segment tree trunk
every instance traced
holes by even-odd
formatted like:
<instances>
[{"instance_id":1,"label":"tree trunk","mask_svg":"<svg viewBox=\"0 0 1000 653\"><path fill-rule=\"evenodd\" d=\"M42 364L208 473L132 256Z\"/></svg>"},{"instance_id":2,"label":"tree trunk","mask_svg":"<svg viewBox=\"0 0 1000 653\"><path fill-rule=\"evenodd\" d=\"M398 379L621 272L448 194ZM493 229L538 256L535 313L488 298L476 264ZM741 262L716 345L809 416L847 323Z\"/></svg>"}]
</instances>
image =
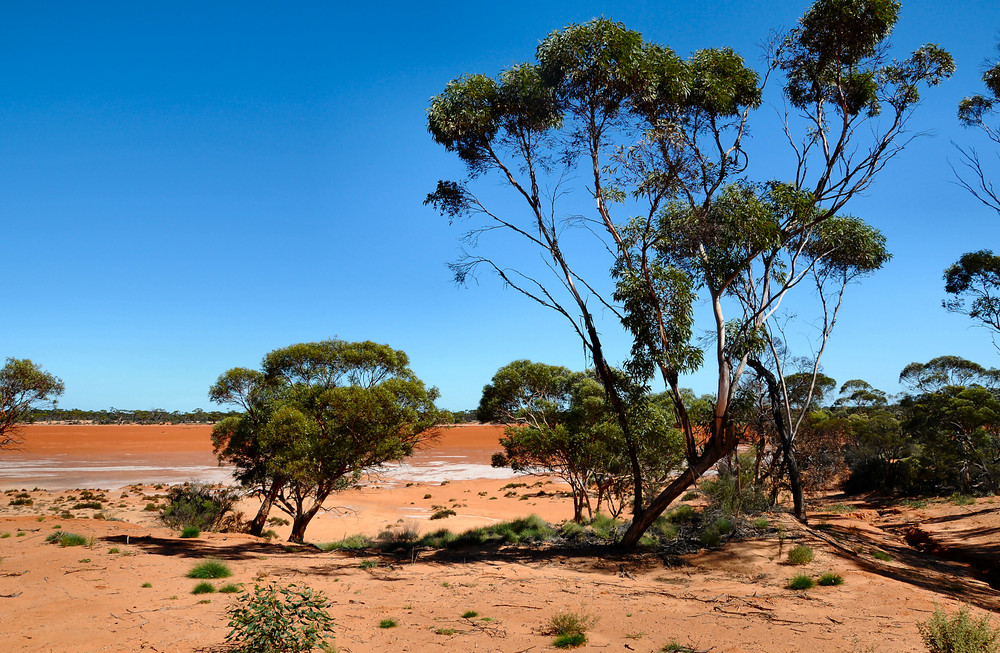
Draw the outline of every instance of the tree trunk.
<instances>
[{"instance_id":1,"label":"tree trunk","mask_svg":"<svg viewBox=\"0 0 1000 653\"><path fill-rule=\"evenodd\" d=\"M249 526L248 533L254 536L261 536L268 516L275 499L284 482L275 479L268 490L264 495L261 507L252 521Z\"/></svg>"},{"instance_id":2,"label":"tree trunk","mask_svg":"<svg viewBox=\"0 0 1000 653\"><path fill-rule=\"evenodd\" d=\"M304 535L306 528L312 519L318 512L322 505L323 499L317 499L308 510L301 511L294 516L291 533L288 539L289 542L302 544L304 540Z\"/></svg>"},{"instance_id":3,"label":"tree trunk","mask_svg":"<svg viewBox=\"0 0 1000 653\"><path fill-rule=\"evenodd\" d=\"M750 358L747 363L767 385L775 427L780 439L783 459L788 476L793 499L793 509L795 518L802 523L807 523L804 500L804 494L800 473L794 453L793 443L781 409L781 400L777 382L773 373L756 360Z\"/></svg>"}]
</instances>

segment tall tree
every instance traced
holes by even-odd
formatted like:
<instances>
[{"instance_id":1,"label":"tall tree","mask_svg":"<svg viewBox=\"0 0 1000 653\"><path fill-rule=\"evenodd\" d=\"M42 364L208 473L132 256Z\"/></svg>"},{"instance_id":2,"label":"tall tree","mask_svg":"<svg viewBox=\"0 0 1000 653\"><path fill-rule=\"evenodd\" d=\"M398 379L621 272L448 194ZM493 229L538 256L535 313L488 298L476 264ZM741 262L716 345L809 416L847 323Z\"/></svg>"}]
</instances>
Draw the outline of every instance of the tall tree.
<instances>
[{"instance_id":1,"label":"tall tree","mask_svg":"<svg viewBox=\"0 0 1000 653\"><path fill-rule=\"evenodd\" d=\"M885 44L900 7L894 0L820 0L772 52L770 68L758 75L730 48L699 50L686 59L611 20L599 19L553 32L537 47L537 63L518 64L494 78L483 75L460 76L431 101L427 125L433 138L468 164L468 181L442 181L426 200L451 218L477 220L465 237L469 250L453 267L459 282L487 268L527 297L563 315L582 341L622 432L633 476L633 521L622 542L631 546L676 497L738 444L731 411L734 392L752 354L766 351L769 322L790 290L828 262L851 258L852 252L824 236L827 221L855 231L864 252L878 249L880 236L861 222L838 213L853 196L870 187L878 172L905 146L906 121L918 103L920 87L936 84L953 71L950 55L930 44L903 61L888 61ZM637 434L642 411L635 411L655 374L665 383L686 440L687 471L650 496L645 495ZM786 122L786 135L798 161L791 181L756 184L742 181L751 167L744 143L752 110L760 104L763 85L772 74L784 74L785 94L794 114ZM698 445L678 377L701 367L708 352L718 383L706 440ZM471 251L485 236L505 233L541 254L545 266L535 273ZM594 311L599 307L620 319L635 344L619 375L609 358ZM473 192L472 181L494 172L524 203L526 214L491 210ZM692 340L694 300L701 298L712 308L711 343L703 349ZM585 178L594 208L587 214L573 204L564 207L566 178ZM582 274L602 252L612 273L611 281ZM636 217L615 220L616 211ZM799 266L789 275L788 261Z\"/></svg>"},{"instance_id":2,"label":"tall tree","mask_svg":"<svg viewBox=\"0 0 1000 653\"><path fill-rule=\"evenodd\" d=\"M24 425L34 421L34 411L44 402L53 401L64 392L64 384L60 379L43 370L29 359L7 358L5 364L0 370L0 450L15 447L22 443L21 432Z\"/></svg>"},{"instance_id":3,"label":"tall tree","mask_svg":"<svg viewBox=\"0 0 1000 653\"><path fill-rule=\"evenodd\" d=\"M411 370L405 353L374 342L326 341L293 345L267 354L260 373L238 368L223 374L209 394L215 400L244 406L244 414L219 424L213 432L220 458L236 465L237 478L294 519L289 540L302 543L307 526L333 492L346 487L367 471L412 454L413 447L429 437L438 418L436 388L427 388ZM254 521L267 519L264 511Z\"/></svg>"}]
</instances>

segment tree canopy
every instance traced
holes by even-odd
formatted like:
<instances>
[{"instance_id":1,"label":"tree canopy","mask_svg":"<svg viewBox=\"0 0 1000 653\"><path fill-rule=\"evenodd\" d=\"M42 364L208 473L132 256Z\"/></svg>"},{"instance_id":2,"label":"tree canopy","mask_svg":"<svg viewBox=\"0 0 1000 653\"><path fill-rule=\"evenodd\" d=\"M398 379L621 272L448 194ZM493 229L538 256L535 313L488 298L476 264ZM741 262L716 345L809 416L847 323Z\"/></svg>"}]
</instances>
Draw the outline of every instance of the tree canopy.
<instances>
[{"instance_id":1,"label":"tree canopy","mask_svg":"<svg viewBox=\"0 0 1000 653\"><path fill-rule=\"evenodd\" d=\"M291 541L301 542L308 524L332 492L357 481L363 473L412 454L415 446L430 436L438 418L436 388L427 388L410 369L407 354L374 342L327 341L297 344L270 352L263 360L261 372L237 367L223 374L209 392L213 401L241 406L245 412L215 425L212 437L220 460L234 464L238 481L265 498L253 526L258 533L272 504L293 517Z\"/></svg>"},{"instance_id":2,"label":"tree canopy","mask_svg":"<svg viewBox=\"0 0 1000 653\"><path fill-rule=\"evenodd\" d=\"M45 371L29 359L7 358L5 364L0 370L0 449L14 447L21 443L20 435L22 426L34 420L34 411L47 401L53 401L64 392L64 384L60 379Z\"/></svg>"}]
</instances>

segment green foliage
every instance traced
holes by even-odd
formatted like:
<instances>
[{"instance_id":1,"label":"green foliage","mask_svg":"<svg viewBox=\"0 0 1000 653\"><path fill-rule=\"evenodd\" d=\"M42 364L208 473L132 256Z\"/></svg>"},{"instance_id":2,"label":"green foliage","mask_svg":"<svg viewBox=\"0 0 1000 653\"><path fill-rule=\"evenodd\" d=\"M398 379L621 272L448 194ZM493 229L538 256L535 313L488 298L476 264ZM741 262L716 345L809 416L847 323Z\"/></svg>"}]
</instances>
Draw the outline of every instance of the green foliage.
<instances>
[{"instance_id":1,"label":"green foliage","mask_svg":"<svg viewBox=\"0 0 1000 653\"><path fill-rule=\"evenodd\" d=\"M21 443L20 435L23 425L33 422L35 408L41 403L52 400L64 393L64 385L60 379L44 371L29 359L7 358L5 364L0 370L0 449L16 446Z\"/></svg>"},{"instance_id":2,"label":"green foliage","mask_svg":"<svg viewBox=\"0 0 1000 653\"><path fill-rule=\"evenodd\" d=\"M316 545L321 549L325 551L338 550L360 550L368 548L373 545L373 541L367 536L360 534L346 536L346 537L338 542L327 543Z\"/></svg>"},{"instance_id":3,"label":"green foliage","mask_svg":"<svg viewBox=\"0 0 1000 653\"><path fill-rule=\"evenodd\" d=\"M228 611L230 632L225 639L233 648L234 653L307 653L325 645L325 640L332 631L332 619L327 611L330 605L322 593L292 584L287 586L270 584L265 586L255 585L253 593L248 593L238 598L236 602Z\"/></svg>"},{"instance_id":4,"label":"green foliage","mask_svg":"<svg viewBox=\"0 0 1000 653\"><path fill-rule=\"evenodd\" d=\"M379 628L386 629L398 627L398 621L394 618L388 618L382 619L379 623Z\"/></svg>"},{"instance_id":5,"label":"green foliage","mask_svg":"<svg viewBox=\"0 0 1000 653\"><path fill-rule=\"evenodd\" d=\"M674 523L684 523L692 521L696 514L695 509L689 505L681 505L668 513L667 518Z\"/></svg>"},{"instance_id":6,"label":"green foliage","mask_svg":"<svg viewBox=\"0 0 1000 653\"><path fill-rule=\"evenodd\" d=\"M455 510L451 509L442 509L433 513L428 519L434 520L443 519L457 514Z\"/></svg>"},{"instance_id":7,"label":"green foliage","mask_svg":"<svg viewBox=\"0 0 1000 653\"><path fill-rule=\"evenodd\" d=\"M976 501L974 497L966 495L959 493L955 493L948 499L953 505L960 506L975 505Z\"/></svg>"},{"instance_id":8,"label":"green foliage","mask_svg":"<svg viewBox=\"0 0 1000 653\"><path fill-rule=\"evenodd\" d=\"M33 500L29 498L16 497L16 498L10 500L9 503L10 506L33 506Z\"/></svg>"},{"instance_id":9,"label":"green foliage","mask_svg":"<svg viewBox=\"0 0 1000 653\"><path fill-rule=\"evenodd\" d=\"M661 650L663 653L694 653L695 649L689 646L680 644L675 640L665 645Z\"/></svg>"},{"instance_id":10,"label":"green foliage","mask_svg":"<svg viewBox=\"0 0 1000 653\"><path fill-rule=\"evenodd\" d=\"M587 640L586 631L596 623L597 618L583 613L566 611L556 613L550 618L548 632L556 637L552 645L558 648L571 648L582 646Z\"/></svg>"},{"instance_id":11,"label":"green foliage","mask_svg":"<svg viewBox=\"0 0 1000 653\"><path fill-rule=\"evenodd\" d=\"M875 550L871 552L872 557L876 559L884 562L888 562L892 560L892 556L882 551Z\"/></svg>"},{"instance_id":12,"label":"green foliage","mask_svg":"<svg viewBox=\"0 0 1000 653\"><path fill-rule=\"evenodd\" d=\"M58 530L46 537L46 542L59 544L62 547L83 546L88 544L88 538L79 534L69 533Z\"/></svg>"},{"instance_id":13,"label":"green foliage","mask_svg":"<svg viewBox=\"0 0 1000 653\"><path fill-rule=\"evenodd\" d=\"M787 555L787 559L790 564L797 565L803 565L813 561L814 555L812 548L806 545L798 545L789 550Z\"/></svg>"},{"instance_id":14,"label":"green foliage","mask_svg":"<svg viewBox=\"0 0 1000 653\"><path fill-rule=\"evenodd\" d=\"M470 619L474 618L478 616L478 612L471 610L465 612L461 615L462 617L463 618Z\"/></svg>"},{"instance_id":15,"label":"green foliage","mask_svg":"<svg viewBox=\"0 0 1000 653\"><path fill-rule=\"evenodd\" d=\"M243 486L258 493L294 519L289 540L302 543L307 526L329 495L354 483L364 471L412 455L413 447L427 436L439 417L433 403L439 394L435 388L429 388L411 371L406 353L375 342L327 341L297 344L270 352L263 361L262 372L237 367L223 374L209 392L213 401L242 406L246 412L215 425L212 441L221 460L234 464L236 477ZM253 527L262 529L265 516L258 514Z\"/></svg>"},{"instance_id":16,"label":"green foliage","mask_svg":"<svg viewBox=\"0 0 1000 653\"><path fill-rule=\"evenodd\" d=\"M364 570L376 568L380 565L377 559L365 559L360 562L358 566L359 568Z\"/></svg>"},{"instance_id":17,"label":"green foliage","mask_svg":"<svg viewBox=\"0 0 1000 653\"><path fill-rule=\"evenodd\" d=\"M184 483L186 484L171 487L168 493L167 503L161 510L161 519L170 527L183 530L190 528L200 531L219 530L228 524L234 512L236 503L241 497L241 493L233 488L217 487L199 483Z\"/></svg>"},{"instance_id":18,"label":"green foliage","mask_svg":"<svg viewBox=\"0 0 1000 653\"><path fill-rule=\"evenodd\" d=\"M713 505L727 514L758 513L771 507L763 488L755 485L754 470L754 456L750 454L737 454L735 464L731 461L726 461L720 464L717 478L702 482L700 488Z\"/></svg>"},{"instance_id":19,"label":"green foliage","mask_svg":"<svg viewBox=\"0 0 1000 653\"><path fill-rule=\"evenodd\" d=\"M222 586L218 589L219 592L229 594L239 593L243 591L243 587L242 584L229 583Z\"/></svg>"},{"instance_id":20,"label":"green foliage","mask_svg":"<svg viewBox=\"0 0 1000 653\"><path fill-rule=\"evenodd\" d=\"M713 548L719 546L721 543L721 535L719 531L716 527L712 526L703 530L699 538L699 540L702 546L708 548Z\"/></svg>"},{"instance_id":21,"label":"green foliage","mask_svg":"<svg viewBox=\"0 0 1000 653\"><path fill-rule=\"evenodd\" d=\"M215 560L208 560L197 565L188 572L187 577L197 579L217 579L226 578L232 575L231 570L225 564Z\"/></svg>"},{"instance_id":22,"label":"green foliage","mask_svg":"<svg viewBox=\"0 0 1000 653\"><path fill-rule=\"evenodd\" d=\"M799 574L790 579L787 585L788 589L797 590L807 590L813 588L815 585L815 581L810 576L803 574Z\"/></svg>"},{"instance_id":23,"label":"green foliage","mask_svg":"<svg viewBox=\"0 0 1000 653\"><path fill-rule=\"evenodd\" d=\"M180 536L182 538L196 538L200 536L201 532L199 528L195 526L187 526L182 529Z\"/></svg>"},{"instance_id":24,"label":"green foliage","mask_svg":"<svg viewBox=\"0 0 1000 653\"><path fill-rule=\"evenodd\" d=\"M212 593L216 592L216 588L209 582L205 581L197 584L192 590L192 594L199 594Z\"/></svg>"},{"instance_id":25,"label":"green foliage","mask_svg":"<svg viewBox=\"0 0 1000 653\"><path fill-rule=\"evenodd\" d=\"M70 508L74 510L89 509L99 510L103 509L103 504L98 501L91 501L87 502L79 502L74 505Z\"/></svg>"},{"instance_id":26,"label":"green foliage","mask_svg":"<svg viewBox=\"0 0 1000 653\"><path fill-rule=\"evenodd\" d=\"M764 517L761 517L756 519L752 522L752 526L756 529L761 530L766 529L771 525L768 519Z\"/></svg>"},{"instance_id":27,"label":"green foliage","mask_svg":"<svg viewBox=\"0 0 1000 653\"><path fill-rule=\"evenodd\" d=\"M599 512L595 514L589 525L592 530L597 536L607 540L613 540L617 538L618 531L622 524L622 522L608 515Z\"/></svg>"},{"instance_id":28,"label":"green foliage","mask_svg":"<svg viewBox=\"0 0 1000 653\"><path fill-rule=\"evenodd\" d=\"M931 653L996 653L1000 641L1000 629L996 628L988 617L985 616L975 621L969 614L968 607L963 605L952 617L938 607L928 620L917 625L924 644Z\"/></svg>"},{"instance_id":29,"label":"green foliage","mask_svg":"<svg viewBox=\"0 0 1000 653\"><path fill-rule=\"evenodd\" d=\"M839 574L831 572L826 572L819 577L818 582L819 586L838 586L844 583L843 577Z\"/></svg>"}]
</instances>

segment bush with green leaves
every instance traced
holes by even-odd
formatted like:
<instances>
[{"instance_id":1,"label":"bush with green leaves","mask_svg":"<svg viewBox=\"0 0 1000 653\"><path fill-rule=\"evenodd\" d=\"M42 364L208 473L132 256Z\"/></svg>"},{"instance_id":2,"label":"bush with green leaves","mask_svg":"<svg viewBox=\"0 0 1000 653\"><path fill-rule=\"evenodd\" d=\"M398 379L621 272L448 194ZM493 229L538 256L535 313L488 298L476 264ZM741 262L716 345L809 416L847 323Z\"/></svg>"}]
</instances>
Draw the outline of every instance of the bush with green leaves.
<instances>
[{"instance_id":1,"label":"bush with green leaves","mask_svg":"<svg viewBox=\"0 0 1000 653\"><path fill-rule=\"evenodd\" d=\"M712 504L726 514L738 514L742 513L753 514L766 510L770 507L769 500L764 488L755 484L755 457L751 454L739 454L735 461L723 461L719 466L718 474L715 479L703 481L700 486L701 491L705 494Z\"/></svg>"},{"instance_id":2,"label":"bush with green leaves","mask_svg":"<svg viewBox=\"0 0 1000 653\"><path fill-rule=\"evenodd\" d=\"M83 546L88 544L88 539L84 536L77 534L60 531L57 531L46 537L46 542L52 543L56 543L63 547Z\"/></svg>"},{"instance_id":3,"label":"bush with green leaves","mask_svg":"<svg viewBox=\"0 0 1000 653\"><path fill-rule=\"evenodd\" d=\"M231 645L233 653L308 653L323 645L332 631L333 620L327 611L331 605L324 595L305 586L268 584L264 586L255 585L253 593L248 593L238 598L228 611L230 632L225 641Z\"/></svg>"},{"instance_id":4,"label":"bush with green leaves","mask_svg":"<svg viewBox=\"0 0 1000 653\"><path fill-rule=\"evenodd\" d=\"M186 483L171 488L168 494L168 503L162 508L161 518L170 528L181 529L192 527L202 531L217 531L232 525L236 521L235 506L241 495L239 490L232 488L217 488L206 484L194 483Z\"/></svg>"},{"instance_id":5,"label":"bush with green leaves","mask_svg":"<svg viewBox=\"0 0 1000 653\"><path fill-rule=\"evenodd\" d=\"M787 587L793 590L805 590L813 588L815 585L815 581L810 576L803 574L799 574L789 580Z\"/></svg>"},{"instance_id":6,"label":"bush with green leaves","mask_svg":"<svg viewBox=\"0 0 1000 653\"><path fill-rule=\"evenodd\" d=\"M841 575L833 572L827 572L822 574L818 580L818 584L821 586L838 586L843 584L844 580Z\"/></svg>"},{"instance_id":7,"label":"bush with green leaves","mask_svg":"<svg viewBox=\"0 0 1000 653\"><path fill-rule=\"evenodd\" d=\"M1000 629L996 628L991 620L985 616L978 620L973 619L969 614L968 607L964 606L951 617L938 607L928 620L918 625L918 630L925 645L930 653L996 653L1000 647Z\"/></svg>"}]
</instances>

